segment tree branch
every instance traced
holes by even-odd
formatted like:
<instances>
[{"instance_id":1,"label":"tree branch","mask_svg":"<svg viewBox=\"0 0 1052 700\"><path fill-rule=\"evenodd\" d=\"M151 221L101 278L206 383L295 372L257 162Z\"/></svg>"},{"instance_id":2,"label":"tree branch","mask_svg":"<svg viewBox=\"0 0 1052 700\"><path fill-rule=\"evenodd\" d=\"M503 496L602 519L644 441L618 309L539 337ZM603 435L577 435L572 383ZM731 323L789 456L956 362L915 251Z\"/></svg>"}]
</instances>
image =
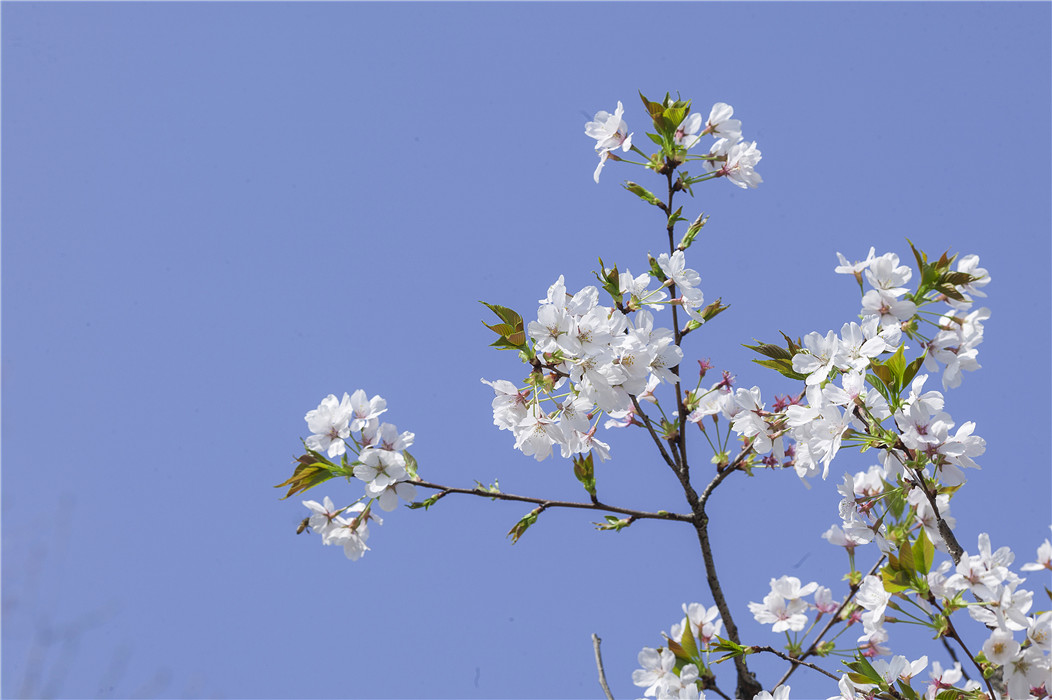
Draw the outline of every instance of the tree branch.
<instances>
[{"instance_id":1,"label":"tree branch","mask_svg":"<svg viewBox=\"0 0 1052 700\"><path fill-rule=\"evenodd\" d=\"M685 474L680 474L681 482L694 515L693 521L702 551L706 572L706 579L710 592L720 614L729 639L735 643L740 644L740 637L729 606L724 596L719 581L707 529L708 519L705 509L707 501L717 486L731 473L738 470L745 459L752 451L752 447L745 447L725 469L719 471L705 489L699 499ZM740 698L752 698L762 690L762 686L748 667L743 655L733 658L738 676L736 695Z\"/></svg>"},{"instance_id":2,"label":"tree branch","mask_svg":"<svg viewBox=\"0 0 1052 700\"><path fill-rule=\"evenodd\" d=\"M660 438L652 427L652 423L649 418L643 411L635 395L630 395L636 414L642 418L644 424L651 436L661 455L670 468L678 473L676 463L664 448Z\"/></svg>"},{"instance_id":3,"label":"tree branch","mask_svg":"<svg viewBox=\"0 0 1052 700\"><path fill-rule=\"evenodd\" d=\"M788 661L796 666L804 666L821 673L834 680L839 681L839 677L824 669L815 665L797 658L792 657L769 646L751 646L750 649L759 652L767 652L772 653L781 658Z\"/></svg>"},{"instance_id":4,"label":"tree branch","mask_svg":"<svg viewBox=\"0 0 1052 700\"><path fill-rule=\"evenodd\" d=\"M684 514L672 513L666 511L652 512L641 511L609 505L598 501L594 502L582 502L562 501L522 496L500 492L490 492L483 488L477 488L470 489L450 487L425 481L410 481L415 485L440 491L439 498L449 494L461 494L478 496L492 499L530 503L538 505L546 509L551 508L572 508L590 510L599 510L631 516L636 519L651 519L686 522L693 522L693 516Z\"/></svg>"},{"instance_id":5,"label":"tree branch","mask_svg":"<svg viewBox=\"0 0 1052 700\"><path fill-rule=\"evenodd\" d=\"M599 682L604 692L605 697L609 700L614 700L606 680L603 664L600 651L600 646L601 640L596 633L592 633L592 638L595 656L599 677Z\"/></svg>"}]
</instances>

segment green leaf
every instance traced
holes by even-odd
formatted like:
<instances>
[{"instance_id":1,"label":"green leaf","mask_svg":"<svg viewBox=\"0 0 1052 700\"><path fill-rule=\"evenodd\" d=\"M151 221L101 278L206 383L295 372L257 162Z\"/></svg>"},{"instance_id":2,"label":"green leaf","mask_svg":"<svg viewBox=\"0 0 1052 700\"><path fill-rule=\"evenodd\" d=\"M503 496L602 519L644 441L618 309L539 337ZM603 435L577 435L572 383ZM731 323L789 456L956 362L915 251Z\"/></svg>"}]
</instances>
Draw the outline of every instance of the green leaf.
<instances>
[{"instance_id":1,"label":"green leaf","mask_svg":"<svg viewBox=\"0 0 1052 700\"><path fill-rule=\"evenodd\" d=\"M297 493L305 491L334 477L329 463L314 460L310 455L298 458L299 465L294 469L293 475L285 481L275 486L277 488L289 487L288 491L282 500L286 499Z\"/></svg>"},{"instance_id":2,"label":"green leaf","mask_svg":"<svg viewBox=\"0 0 1052 700\"><path fill-rule=\"evenodd\" d=\"M787 360L762 360L754 359L752 361L760 365L773 369L788 378L799 381L803 381L807 379L807 375L799 373L793 370L791 361Z\"/></svg>"},{"instance_id":3,"label":"green leaf","mask_svg":"<svg viewBox=\"0 0 1052 700\"><path fill-rule=\"evenodd\" d=\"M917 250L913 243L907 237L907 240L915 257L917 264L918 271L922 271L927 265L927 254Z\"/></svg>"},{"instance_id":4,"label":"green leaf","mask_svg":"<svg viewBox=\"0 0 1052 700\"><path fill-rule=\"evenodd\" d=\"M483 322L485 326L499 335L500 337L490 345L503 349L514 349L523 350L527 348L525 331L522 317L516 312L509 308L480 301L484 305L496 314L502 322L497 324L490 325Z\"/></svg>"},{"instance_id":5,"label":"green leaf","mask_svg":"<svg viewBox=\"0 0 1052 700\"><path fill-rule=\"evenodd\" d=\"M857 682L861 682L874 684L878 686L885 683L879 673L873 667L867 659L859 653L856 653L855 660L850 662L844 662L845 666L854 671L862 677Z\"/></svg>"},{"instance_id":6,"label":"green leaf","mask_svg":"<svg viewBox=\"0 0 1052 700\"><path fill-rule=\"evenodd\" d=\"M934 547L925 530L921 528L916 541L912 547L912 551L914 566L918 573L925 576L930 572L933 561L934 551Z\"/></svg>"},{"instance_id":7,"label":"green leaf","mask_svg":"<svg viewBox=\"0 0 1052 700\"><path fill-rule=\"evenodd\" d=\"M902 385L903 389L911 385L917 373L923 364L924 359L924 355L922 355L915 359L906 366L903 372L902 381Z\"/></svg>"},{"instance_id":8,"label":"green leaf","mask_svg":"<svg viewBox=\"0 0 1052 700\"><path fill-rule=\"evenodd\" d=\"M695 638L691 629L691 625L688 620L688 624L684 625L679 642L683 649L688 654L687 658L692 660L699 658L699 652L697 648Z\"/></svg>"},{"instance_id":9,"label":"green leaf","mask_svg":"<svg viewBox=\"0 0 1052 700\"><path fill-rule=\"evenodd\" d=\"M791 360L793 356L789 351L777 345L757 341L758 345L751 345L743 344L743 347L753 350L772 359L786 359Z\"/></svg>"},{"instance_id":10,"label":"green leaf","mask_svg":"<svg viewBox=\"0 0 1052 700\"><path fill-rule=\"evenodd\" d=\"M919 697L916 691L906 682L900 679L897 684L903 697L907 700L919 700Z\"/></svg>"},{"instance_id":11,"label":"green leaf","mask_svg":"<svg viewBox=\"0 0 1052 700\"><path fill-rule=\"evenodd\" d=\"M892 400L892 396L889 389L882 379L881 379L874 374L867 374L866 377L867 382L872 386L890 403Z\"/></svg>"}]
</instances>

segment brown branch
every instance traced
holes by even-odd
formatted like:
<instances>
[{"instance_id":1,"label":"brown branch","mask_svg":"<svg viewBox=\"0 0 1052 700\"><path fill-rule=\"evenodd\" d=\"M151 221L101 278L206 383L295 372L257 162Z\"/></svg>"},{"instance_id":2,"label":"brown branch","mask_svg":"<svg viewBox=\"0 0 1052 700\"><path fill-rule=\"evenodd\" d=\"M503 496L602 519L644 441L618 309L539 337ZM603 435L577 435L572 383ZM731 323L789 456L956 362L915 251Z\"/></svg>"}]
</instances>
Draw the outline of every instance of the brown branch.
<instances>
[{"instance_id":1,"label":"brown branch","mask_svg":"<svg viewBox=\"0 0 1052 700\"><path fill-rule=\"evenodd\" d=\"M661 455L670 468L679 473L676 464L665 449L659 437L653 428L651 420L643 411L636 396L630 395L636 414L642 418L644 425L648 430Z\"/></svg>"},{"instance_id":2,"label":"brown branch","mask_svg":"<svg viewBox=\"0 0 1052 700\"><path fill-rule=\"evenodd\" d=\"M440 491L439 497L443 497L448 494L461 494L478 496L492 499L531 503L546 509L551 508L571 508L591 510L599 510L631 516L636 519L651 519L686 522L693 522L693 516L663 511L653 513L614 506L600 502L582 502L562 501L522 496L500 492L491 492L479 487L470 489L450 487L438 484L418 480L409 482L415 485Z\"/></svg>"},{"instance_id":3,"label":"brown branch","mask_svg":"<svg viewBox=\"0 0 1052 700\"><path fill-rule=\"evenodd\" d=\"M704 508L707 501L717 486L729 475L738 469L752 451L752 447L745 447L725 469L719 471L703 492L700 499L684 474L680 474L681 482L694 516L693 522L699 539L706 571L706 579L710 592L720 614L729 639L735 643L740 644L740 637L729 606L723 594L717 573L707 529L709 520ZM740 698L752 698L763 689L753 673L749 670L744 656L736 656L734 661L738 677L736 695Z\"/></svg>"},{"instance_id":4,"label":"brown branch","mask_svg":"<svg viewBox=\"0 0 1052 700\"><path fill-rule=\"evenodd\" d=\"M936 495L929 490L918 470L903 464L904 469L913 477L915 482L921 489L932 509L938 524L938 530L944 541L955 564L959 564L964 552L948 524L942 516L936 502ZM916 452L908 448L899 437L896 441L895 447L901 449L911 462L915 458ZM891 456L894 457L894 451Z\"/></svg>"},{"instance_id":5,"label":"brown branch","mask_svg":"<svg viewBox=\"0 0 1052 700\"><path fill-rule=\"evenodd\" d=\"M982 669L975 660L975 656L971 653L956 630L949 615L946 615L943 610L934 599L932 595L929 601L944 617L947 623L947 631L950 637L956 641L978 670L991 694L991 697L997 697L999 694L995 692L991 679L983 676Z\"/></svg>"},{"instance_id":6,"label":"brown branch","mask_svg":"<svg viewBox=\"0 0 1052 700\"><path fill-rule=\"evenodd\" d=\"M788 661L796 666L804 666L821 673L834 680L840 681L839 677L824 669L815 665L797 658L792 657L769 646L752 646L748 649L759 652L767 652L772 653L781 658Z\"/></svg>"},{"instance_id":7,"label":"brown branch","mask_svg":"<svg viewBox=\"0 0 1052 700\"><path fill-rule=\"evenodd\" d=\"M609 700L614 700L606 680L603 664L600 651L600 646L601 640L596 633L592 633L592 638L595 656L599 677L599 682L604 692L605 697Z\"/></svg>"}]
</instances>

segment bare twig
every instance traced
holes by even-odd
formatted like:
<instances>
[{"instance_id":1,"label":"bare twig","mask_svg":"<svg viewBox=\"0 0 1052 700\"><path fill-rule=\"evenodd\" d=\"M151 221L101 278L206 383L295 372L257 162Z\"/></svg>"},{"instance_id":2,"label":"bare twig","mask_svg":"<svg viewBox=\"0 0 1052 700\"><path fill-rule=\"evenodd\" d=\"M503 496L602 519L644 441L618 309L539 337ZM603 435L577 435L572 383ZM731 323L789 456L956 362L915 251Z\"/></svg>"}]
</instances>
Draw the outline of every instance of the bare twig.
<instances>
[{"instance_id":1,"label":"bare twig","mask_svg":"<svg viewBox=\"0 0 1052 700\"><path fill-rule=\"evenodd\" d=\"M614 700L606 680L604 668L601 656L600 647L601 640L595 632L591 634L592 639L599 679L600 684L607 700Z\"/></svg>"},{"instance_id":2,"label":"bare twig","mask_svg":"<svg viewBox=\"0 0 1052 700\"><path fill-rule=\"evenodd\" d=\"M749 648L755 651L772 653L781 658L797 666L804 666L821 673L834 680L840 681L839 677L828 671L808 662L803 661L799 658L792 657L769 646L752 646Z\"/></svg>"},{"instance_id":3,"label":"bare twig","mask_svg":"<svg viewBox=\"0 0 1052 700\"><path fill-rule=\"evenodd\" d=\"M551 508L571 508L591 510L599 510L631 516L636 519L651 519L686 522L693 522L693 516L689 515L660 511L656 513L641 511L609 505L598 501L594 502L572 502L522 496L500 492L493 492L478 487L469 489L451 487L424 481L413 481L416 486L438 490L443 496L447 494L460 494L471 495L493 499L530 503L539 505L546 509Z\"/></svg>"},{"instance_id":4,"label":"bare twig","mask_svg":"<svg viewBox=\"0 0 1052 700\"><path fill-rule=\"evenodd\" d=\"M637 399L634 395L630 395L636 415L640 416L649 432L662 457L671 469L678 472L675 462L665 449L660 438L655 431L649 418L642 409Z\"/></svg>"}]
</instances>

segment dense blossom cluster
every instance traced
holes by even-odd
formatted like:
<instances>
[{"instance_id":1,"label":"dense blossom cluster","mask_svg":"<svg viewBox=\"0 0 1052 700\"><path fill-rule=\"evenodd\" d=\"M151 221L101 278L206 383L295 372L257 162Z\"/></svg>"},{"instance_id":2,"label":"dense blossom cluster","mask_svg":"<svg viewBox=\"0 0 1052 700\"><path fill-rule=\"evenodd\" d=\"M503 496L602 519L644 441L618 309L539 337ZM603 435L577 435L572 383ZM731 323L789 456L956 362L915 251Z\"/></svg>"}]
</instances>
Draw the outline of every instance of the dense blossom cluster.
<instances>
[{"instance_id":1,"label":"dense blossom cluster","mask_svg":"<svg viewBox=\"0 0 1052 700\"><path fill-rule=\"evenodd\" d=\"M619 273L615 304L628 312L598 304L599 290L590 285L572 295L567 293L562 275L549 289L527 331L532 345L534 369L523 388L507 380L483 381L494 389L495 397L492 402L494 425L514 433L516 448L540 461L551 455L554 444L559 446L563 456L594 451L603 461L609 457L609 445L594 436L602 413L612 417L607 425L629 425L634 408L633 397L646 400L661 382L676 383L674 371L682 359L682 350L674 341L674 331L656 325L653 311L672 302L681 305L693 318L700 318L699 310L704 300L697 271L687 268L682 250L671 255L662 254L657 261L667 280L656 280L649 274L634 275L629 271ZM670 302L666 290L675 283L679 296Z\"/></svg>"},{"instance_id":2,"label":"dense blossom cluster","mask_svg":"<svg viewBox=\"0 0 1052 700\"><path fill-rule=\"evenodd\" d=\"M308 412L304 418L313 434L305 440L305 447L316 452L326 452L329 458L342 457L348 479L352 476L364 482L365 496L356 503L337 510L327 496L321 504L312 500L302 501L311 512L308 525L322 536L322 543L342 545L347 558L358 560L369 547L365 544L369 535L368 520L382 524L382 520L371 512L374 502L384 511L393 511L400 499L409 503L416 498L416 488L410 480L411 459L406 451L414 442L414 433L399 432L393 424L380 422L379 416L387 410L385 400L378 395L368 399L365 391L358 389L352 396L345 393L341 401L333 395L326 396L317 408ZM358 458L348 464L346 457L349 447Z\"/></svg>"},{"instance_id":3,"label":"dense blossom cluster","mask_svg":"<svg viewBox=\"0 0 1052 700\"><path fill-rule=\"evenodd\" d=\"M778 462L785 458L784 438L794 441L791 463L802 480L820 474L826 479L830 463L840 449L846 434L877 434L891 417L902 435L898 444L882 445L885 477L894 480L909 460L906 450L923 453L946 486L959 485L965 481L961 468L978 468L973 458L985 452L985 442L973 433L975 425L968 421L951 433L956 423L943 409L944 396L937 391L922 391L928 375L914 377L908 398L887 397L867 382L867 374L880 356L894 352L904 340L903 326L919 337L919 331L909 325L916 323L918 304L900 297L910 291L903 286L913 274L892 252L875 258L871 249L867 260L851 265L842 257L837 272L859 274L864 271L872 289L864 294L861 321L843 324L840 334L811 332L803 338L803 347L792 358L792 370L805 377L805 403L791 404L778 411L766 411L758 387L737 390L733 398L707 404L710 412L720 411L731 420L734 431L752 440L757 453L771 452ZM933 372L943 362L943 388L960 385L960 370L977 368L975 347L982 341L982 321L990 316L986 308L955 317L968 302L956 302L956 309L940 318L935 336L926 345L925 364ZM989 275L977 265L977 256L965 256L957 268L983 274L982 280L958 287L963 296L989 281ZM705 411L692 415L692 420L703 418ZM889 405L889 398L896 399L896 406Z\"/></svg>"}]
</instances>

